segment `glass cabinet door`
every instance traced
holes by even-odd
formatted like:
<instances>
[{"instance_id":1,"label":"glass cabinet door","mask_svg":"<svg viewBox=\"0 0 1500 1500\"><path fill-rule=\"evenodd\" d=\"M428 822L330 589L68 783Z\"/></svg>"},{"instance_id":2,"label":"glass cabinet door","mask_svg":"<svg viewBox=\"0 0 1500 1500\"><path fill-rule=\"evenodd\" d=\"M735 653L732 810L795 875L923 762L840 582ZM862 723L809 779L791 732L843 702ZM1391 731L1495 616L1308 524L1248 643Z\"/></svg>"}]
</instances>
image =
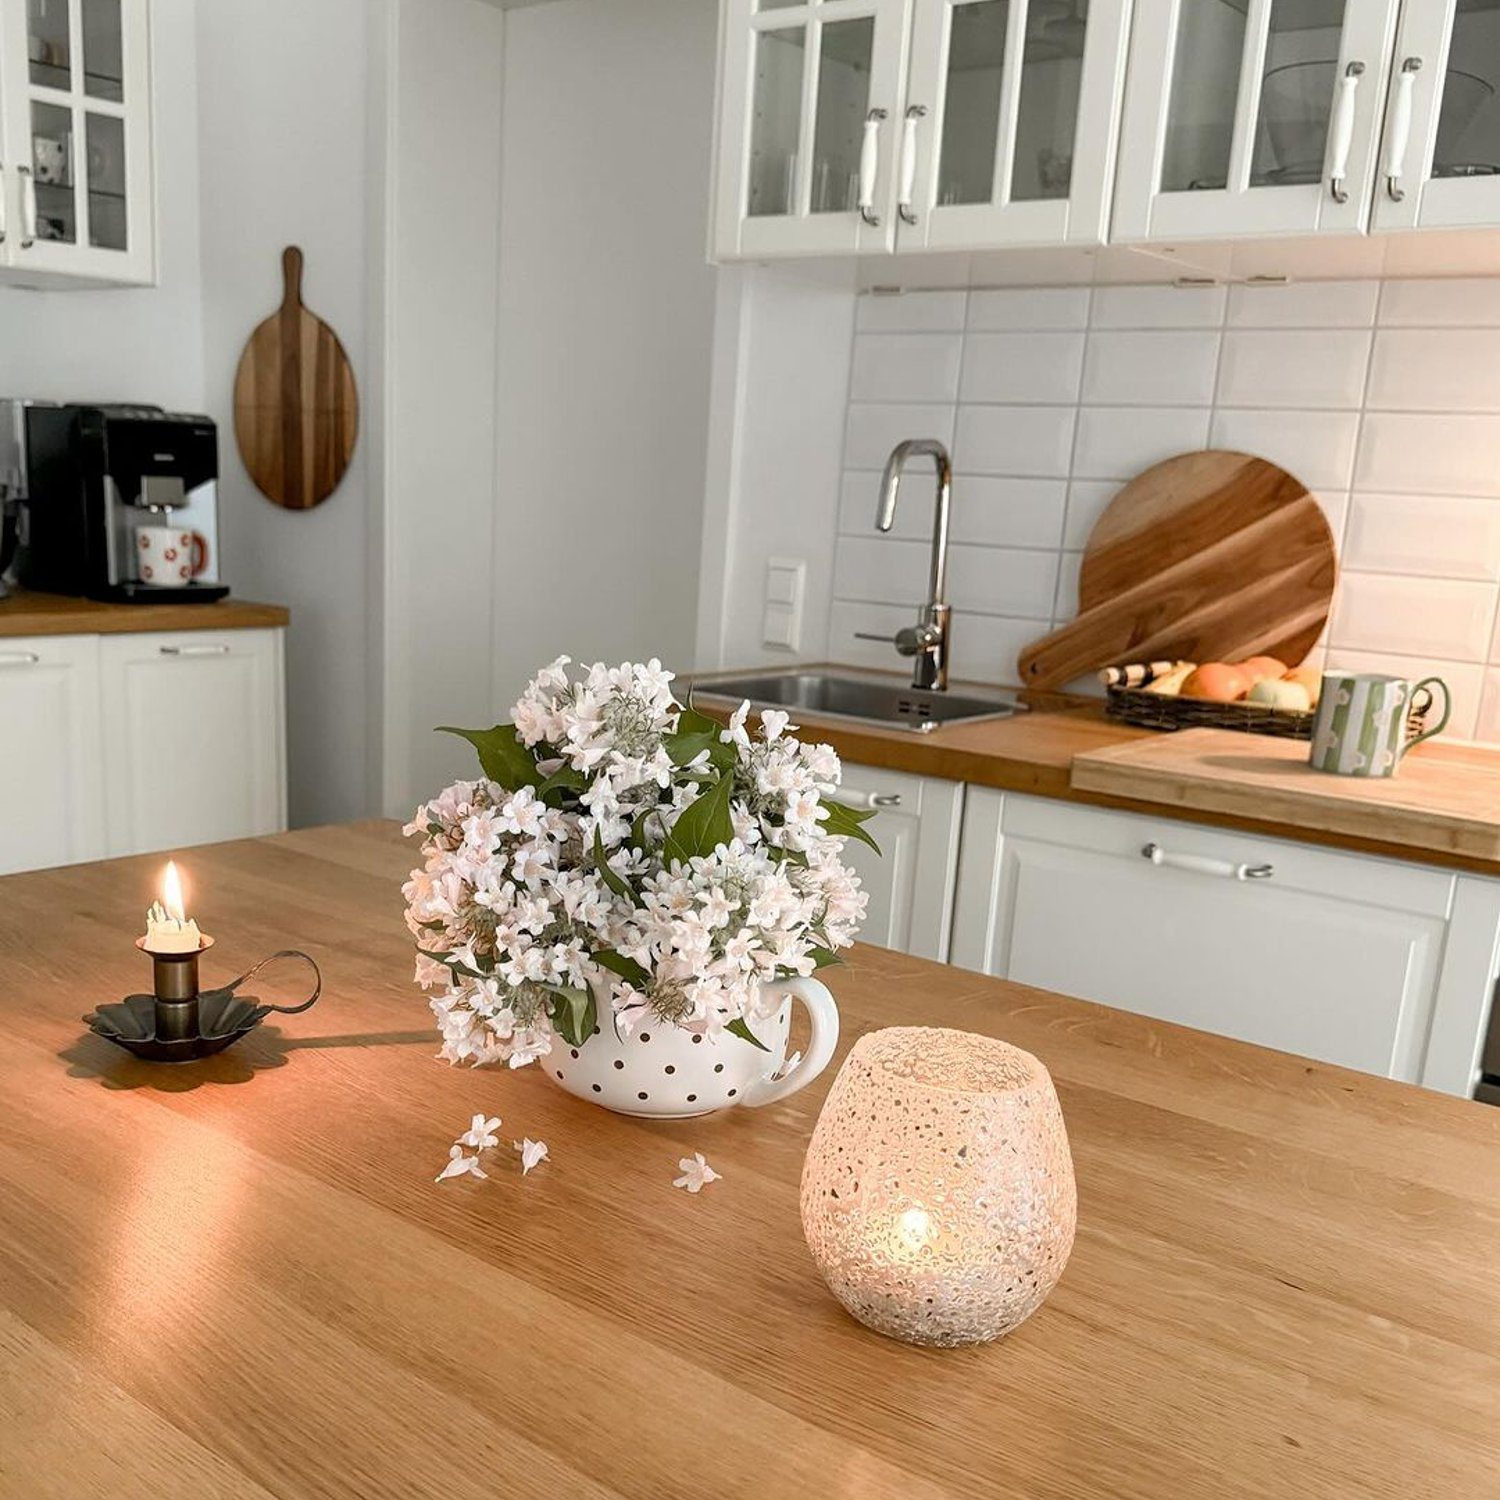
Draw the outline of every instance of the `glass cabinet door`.
<instances>
[{"instance_id":1,"label":"glass cabinet door","mask_svg":"<svg viewBox=\"0 0 1500 1500\"><path fill-rule=\"evenodd\" d=\"M893 240L890 205L895 179L896 124L909 0L731 0L726 12L715 252L722 257L891 249Z\"/></svg>"},{"instance_id":2,"label":"glass cabinet door","mask_svg":"<svg viewBox=\"0 0 1500 1500\"><path fill-rule=\"evenodd\" d=\"M17 162L19 219L9 237L12 264L111 281L149 281L152 267L149 156L149 87L145 0L18 0L4 40L24 58L24 73L8 65L5 126L8 152Z\"/></svg>"},{"instance_id":3,"label":"glass cabinet door","mask_svg":"<svg viewBox=\"0 0 1500 1500\"><path fill-rule=\"evenodd\" d=\"M1126 240L1365 229L1398 0L1140 0L1132 41L1114 235Z\"/></svg>"},{"instance_id":4,"label":"glass cabinet door","mask_svg":"<svg viewBox=\"0 0 1500 1500\"><path fill-rule=\"evenodd\" d=\"M917 0L908 104L904 113L898 206L901 246L982 248L1021 244L1100 243L1105 239L1113 157L1113 125L1121 104L1129 5L1123 0Z\"/></svg>"},{"instance_id":5,"label":"glass cabinet door","mask_svg":"<svg viewBox=\"0 0 1500 1500\"><path fill-rule=\"evenodd\" d=\"M1500 226L1500 0L1433 0L1429 5L1405 8L1397 41L1375 201L1375 225L1380 228Z\"/></svg>"}]
</instances>

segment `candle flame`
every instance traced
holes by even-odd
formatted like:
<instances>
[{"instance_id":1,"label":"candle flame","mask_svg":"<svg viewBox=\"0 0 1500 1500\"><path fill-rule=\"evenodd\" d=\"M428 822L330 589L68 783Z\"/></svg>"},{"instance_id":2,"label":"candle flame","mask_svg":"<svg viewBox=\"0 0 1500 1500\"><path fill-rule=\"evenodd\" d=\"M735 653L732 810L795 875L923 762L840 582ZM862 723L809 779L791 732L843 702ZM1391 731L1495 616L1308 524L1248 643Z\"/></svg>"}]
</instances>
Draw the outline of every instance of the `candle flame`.
<instances>
[{"instance_id":1,"label":"candle flame","mask_svg":"<svg viewBox=\"0 0 1500 1500\"><path fill-rule=\"evenodd\" d=\"M181 924L185 920L185 913L183 893L180 878L174 862L169 861L165 869L162 881L162 904L168 916Z\"/></svg>"}]
</instances>

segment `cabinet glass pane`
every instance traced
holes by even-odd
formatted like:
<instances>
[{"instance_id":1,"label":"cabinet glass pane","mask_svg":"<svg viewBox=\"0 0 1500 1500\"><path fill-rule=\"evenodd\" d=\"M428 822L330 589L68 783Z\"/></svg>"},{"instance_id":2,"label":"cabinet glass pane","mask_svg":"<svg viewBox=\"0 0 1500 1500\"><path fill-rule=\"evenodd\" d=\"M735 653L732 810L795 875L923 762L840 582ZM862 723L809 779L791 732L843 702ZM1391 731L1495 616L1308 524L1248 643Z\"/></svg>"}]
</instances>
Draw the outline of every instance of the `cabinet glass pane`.
<instances>
[{"instance_id":1,"label":"cabinet glass pane","mask_svg":"<svg viewBox=\"0 0 1500 1500\"><path fill-rule=\"evenodd\" d=\"M1161 186L1164 191L1223 189L1227 184L1233 139L1239 77L1246 39L1246 17L1243 9L1219 0L1191 0L1180 7L1169 101Z\"/></svg>"},{"instance_id":2,"label":"cabinet glass pane","mask_svg":"<svg viewBox=\"0 0 1500 1500\"><path fill-rule=\"evenodd\" d=\"M1321 179L1338 73L1346 0L1273 0L1262 72L1258 119L1250 178L1251 186L1315 183Z\"/></svg>"},{"instance_id":3,"label":"cabinet glass pane","mask_svg":"<svg viewBox=\"0 0 1500 1500\"><path fill-rule=\"evenodd\" d=\"M791 8L810 3L814 3L814 0L757 0L757 10L763 12Z\"/></svg>"},{"instance_id":4,"label":"cabinet glass pane","mask_svg":"<svg viewBox=\"0 0 1500 1500\"><path fill-rule=\"evenodd\" d=\"M36 239L77 243L74 180L72 115L68 108L33 100L32 107L32 160L37 206Z\"/></svg>"},{"instance_id":5,"label":"cabinet glass pane","mask_svg":"<svg viewBox=\"0 0 1500 1500\"><path fill-rule=\"evenodd\" d=\"M88 205L89 209L89 243L97 247L121 251L127 249L125 148L123 122L119 117L89 113L86 117Z\"/></svg>"},{"instance_id":6,"label":"cabinet glass pane","mask_svg":"<svg viewBox=\"0 0 1500 1500\"><path fill-rule=\"evenodd\" d=\"M804 27L760 31L756 38L747 212L750 217L791 213L794 203L806 44Z\"/></svg>"},{"instance_id":7,"label":"cabinet glass pane","mask_svg":"<svg viewBox=\"0 0 1500 1500\"><path fill-rule=\"evenodd\" d=\"M85 92L92 97L115 102L123 102L123 60L120 0L81 0L81 20Z\"/></svg>"},{"instance_id":8,"label":"cabinet glass pane","mask_svg":"<svg viewBox=\"0 0 1500 1500\"><path fill-rule=\"evenodd\" d=\"M1071 185L1072 161L1088 16L1088 0L1059 5L1036 4L1034 0L1029 12L1020 88L1010 197L1017 201L1067 198Z\"/></svg>"},{"instance_id":9,"label":"cabinet glass pane","mask_svg":"<svg viewBox=\"0 0 1500 1500\"><path fill-rule=\"evenodd\" d=\"M1500 172L1500 15L1496 0L1458 0L1448 68L1443 84L1433 169L1435 177L1490 176Z\"/></svg>"},{"instance_id":10,"label":"cabinet glass pane","mask_svg":"<svg viewBox=\"0 0 1500 1500\"><path fill-rule=\"evenodd\" d=\"M33 85L65 90L71 88L71 39L69 29L69 10L67 0L26 0L27 26L26 33L30 80Z\"/></svg>"},{"instance_id":11,"label":"cabinet glass pane","mask_svg":"<svg viewBox=\"0 0 1500 1500\"><path fill-rule=\"evenodd\" d=\"M994 197L1002 89L1010 0L980 0L952 8L936 200L942 205L988 203Z\"/></svg>"},{"instance_id":12,"label":"cabinet glass pane","mask_svg":"<svg viewBox=\"0 0 1500 1500\"><path fill-rule=\"evenodd\" d=\"M871 67L874 39L873 17L826 24L822 26L813 155L811 212L846 212L856 210L858 200L859 168L864 122L869 106Z\"/></svg>"}]
</instances>

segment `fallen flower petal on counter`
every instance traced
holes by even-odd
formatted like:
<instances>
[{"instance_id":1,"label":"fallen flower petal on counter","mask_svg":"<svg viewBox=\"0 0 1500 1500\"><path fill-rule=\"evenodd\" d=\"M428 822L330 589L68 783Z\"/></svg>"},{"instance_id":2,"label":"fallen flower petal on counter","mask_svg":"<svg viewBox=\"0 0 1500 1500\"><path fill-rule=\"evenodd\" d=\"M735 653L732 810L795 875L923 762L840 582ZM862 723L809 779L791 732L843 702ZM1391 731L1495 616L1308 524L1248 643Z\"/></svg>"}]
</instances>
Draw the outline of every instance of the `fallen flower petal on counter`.
<instances>
[{"instance_id":1,"label":"fallen flower petal on counter","mask_svg":"<svg viewBox=\"0 0 1500 1500\"><path fill-rule=\"evenodd\" d=\"M470 1129L456 1139L458 1144L481 1149L494 1147L497 1143L497 1132L501 1124L500 1117L487 1118L481 1113L477 1113L472 1118Z\"/></svg>"},{"instance_id":2,"label":"fallen flower petal on counter","mask_svg":"<svg viewBox=\"0 0 1500 1500\"><path fill-rule=\"evenodd\" d=\"M545 1142L525 1138L521 1141L513 1142L515 1149L520 1153L523 1176L527 1174L540 1163L548 1159L548 1148Z\"/></svg>"},{"instance_id":3,"label":"fallen flower petal on counter","mask_svg":"<svg viewBox=\"0 0 1500 1500\"><path fill-rule=\"evenodd\" d=\"M680 1159L678 1164L682 1174L674 1180L674 1187L686 1189L688 1192L696 1194L707 1184L720 1179L722 1174L717 1173L706 1161L702 1153L698 1152L693 1156Z\"/></svg>"},{"instance_id":4,"label":"fallen flower petal on counter","mask_svg":"<svg viewBox=\"0 0 1500 1500\"><path fill-rule=\"evenodd\" d=\"M461 1145L456 1144L450 1148L450 1159L436 1179L438 1183L448 1178L468 1174L480 1179L486 1179L488 1174L481 1167L477 1156L468 1156Z\"/></svg>"}]
</instances>

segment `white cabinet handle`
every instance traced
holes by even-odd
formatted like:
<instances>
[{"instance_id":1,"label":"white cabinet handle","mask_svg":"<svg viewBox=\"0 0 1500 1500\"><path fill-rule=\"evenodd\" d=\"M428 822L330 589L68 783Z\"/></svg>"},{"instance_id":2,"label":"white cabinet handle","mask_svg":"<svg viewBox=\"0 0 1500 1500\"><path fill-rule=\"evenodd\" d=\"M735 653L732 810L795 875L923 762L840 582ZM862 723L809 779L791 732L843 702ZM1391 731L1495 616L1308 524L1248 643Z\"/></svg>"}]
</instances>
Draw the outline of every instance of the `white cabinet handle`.
<instances>
[{"instance_id":1,"label":"white cabinet handle","mask_svg":"<svg viewBox=\"0 0 1500 1500\"><path fill-rule=\"evenodd\" d=\"M181 645L159 645L159 653L164 656L183 657L202 657L227 655L230 651L229 645L224 643L215 643L211 644Z\"/></svg>"},{"instance_id":2,"label":"white cabinet handle","mask_svg":"<svg viewBox=\"0 0 1500 1500\"><path fill-rule=\"evenodd\" d=\"M1354 131L1357 88L1365 70L1365 63L1356 60L1349 63L1338 83L1338 93L1335 105L1329 175L1329 187L1333 199L1340 204L1347 202L1348 194L1345 184Z\"/></svg>"},{"instance_id":3,"label":"white cabinet handle","mask_svg":"<svg viewBox=\"0 0 1500 1500\"><path fill-rule=\"evenodd\" d=\"M1274 866L1269 863L1250 865L1186 854L1172 854L1153 842L1145 845L1141 851L1142 856L1157 866L1167 866L1201 874L1244 881L1250 879L1270 879L1274 873Z\"/></svg>"},{"instance_id":4,"label":"white cabinet handle","mask_svg":"<svg viewBox=\"0 0 1500 1500\"><path fill-rule=\"evenodd\" d=\"M34 175L30 167L23 165L17 168L21 189L21 233L20 248L29 249L35 244L37 231L38 213Z\"/></svg>"},{"instance_id":5,"label":"white cabinet handle","mask_svg":"<svg viewBox=\"0 0 1500 1500\"><path fill-rule=\"evenodd\" d=\"M917 157L917 123L927 115L927 107L923 105L913 105L908 107L904 118L899 169L899 192L898 209L901 220L910 226L918 222L913 204Z\"/></svg>"},{"instance_id":6,"label":"white cabinet handle","mask_svg":"<svg viewBox=\"0 0 1500 1500\"><path fill-rule=\"evenodd\" d=\"M9 651L0 653L0 665L35 665L40 663L41 658L37 653L29 651Z\"/></svg>"},{"instance_id":7,"label":"white cabinet handle","mask_svg":"<svg viewBox=\"0 0 1500 1500\"><path fill-rule=\"evenodd\" d=\"M877 228L881 222L879 215L873 212L879 164L879 130L889 114L885 108L871 108L864 121L859 170L859 189L858 208L863 222Z\"/></svg>"},{"instance_id":8,"label":"white cabinet handle","mask_svg":"<svg viewBox=\"0 0 1500 1500\"><path fill-rule=\"evenodd\" d=\"M7 234L7 197L4 164L0 159L0 244L4 244Z\"/></svg>"},{"instance_id":9,"label":"white cabinet handle","mask_svg":"<svg viewBox=\"0 0 1500 1500\"><path fill-rule=\"evenodd\" d=\"M1410 137L1413 111L1413 96L1417 73L1421 70L1423 63L1420 57L1412 56L1405 59L1396 81L1396 97L1393 105L1386 168L1387 190L1391 200L1399 202L1405 199L1405 191L1401 184Z\"/></svg>"},{"instance_id":10,"label":"white cabinet handle","mask_svg":"<svg viewBox=\"0 0 1500 1500\"><path fill-rule=\"evenodd\" d=\"M902 799L899 793L887 793L871 792L869 793L849 793L841 796L837 799L859 808L875 810L888 810L901 806Z\"/></svg>"}]
</instances>

